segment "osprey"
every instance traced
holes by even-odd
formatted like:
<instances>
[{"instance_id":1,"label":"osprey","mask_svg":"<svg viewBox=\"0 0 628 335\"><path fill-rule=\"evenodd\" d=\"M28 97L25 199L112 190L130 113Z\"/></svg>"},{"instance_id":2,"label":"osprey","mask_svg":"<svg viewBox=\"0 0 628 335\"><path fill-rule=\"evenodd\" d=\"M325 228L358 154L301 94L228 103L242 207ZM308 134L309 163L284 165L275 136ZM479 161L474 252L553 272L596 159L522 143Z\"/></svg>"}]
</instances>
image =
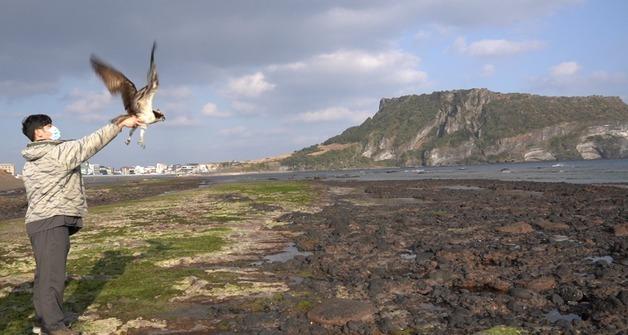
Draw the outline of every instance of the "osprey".
<instances>
[{"instance_id":1,"label":"osprey","mask_svg":"<svg viewBox=\"0 0 628 335\"><path fill-rule=\"evenodd\" d=\"M133 83L123 74L111 66L103 62L94 55L90 57L91 64L94 70L102 80L112 95L121 94L122 99L127 115L122 115L114 119L114 122L129 115L136 116L144 124L140 126L140 137L138 144L145 149L144 139L144 135L147 125L160 121L165 121L165 115L158 109L153 111L152 101L159 85L157 72L154 60L154 55L156 47L156 42L154 42L152 48L150 60L150 66L147 78L147 85L138 91ZM136 128L131 128L129 135L125 142L128 145Z\"/></svg>"}]
</instances>

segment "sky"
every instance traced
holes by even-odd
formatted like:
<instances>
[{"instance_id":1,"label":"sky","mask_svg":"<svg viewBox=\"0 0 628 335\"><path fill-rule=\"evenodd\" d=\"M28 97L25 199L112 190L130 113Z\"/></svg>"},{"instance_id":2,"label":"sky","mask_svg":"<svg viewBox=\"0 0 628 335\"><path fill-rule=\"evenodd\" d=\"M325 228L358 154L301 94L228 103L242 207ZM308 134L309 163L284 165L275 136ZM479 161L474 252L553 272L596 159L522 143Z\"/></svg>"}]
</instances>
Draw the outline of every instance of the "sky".
<instances>
[{"instance_id":1,"label":"sky","mask_svg":"<svg viewBox=\"0 0 628 335\"><path fill-rule=\"evenodd\" d=\"M111 96L92 70L88 59L93 53L122 72L139 88L145 85L152 42L157 41L156 62L161 84L153 105L166 114L167 121L150 126L146 133L146 150L137 146L138 132L129 146L124 145L126 130L89 162L116 167L126 166L257 159L288 153L318 143L364 121L377 112L380 99L438 91L481 87L498 92L517 92L564 96L587 95L619 96L628 102L628 1L618 0L382 0L328 1L322 0L234 1L60 1L0 0L0 163L14 163L19 171L25 162L19 152L30 142L21 132L21 120L30 114L49 114L65 139L77 139L93 132L124 111L119 96Z\"/></svg>"}]
</instances>

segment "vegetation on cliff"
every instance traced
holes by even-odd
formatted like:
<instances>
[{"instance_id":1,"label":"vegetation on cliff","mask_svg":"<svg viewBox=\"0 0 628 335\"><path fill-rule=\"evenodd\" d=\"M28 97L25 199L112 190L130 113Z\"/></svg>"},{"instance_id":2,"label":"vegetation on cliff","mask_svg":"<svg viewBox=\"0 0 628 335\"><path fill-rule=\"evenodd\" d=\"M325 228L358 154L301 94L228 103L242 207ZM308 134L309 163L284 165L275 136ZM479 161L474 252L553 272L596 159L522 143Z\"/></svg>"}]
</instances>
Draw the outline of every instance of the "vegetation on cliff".
<instances>
[{"instance_id":1,"label":"vegetation on cliff","mask_svg":"<svg viewBox=\"0 0 628 335\"><path fill-rule=\"evenodd\" d=\"M591 96L587 97L552 97L517 93L507 94L494 92L484 89L445 91L381 100L378 112L358 126L352 127L320 144L303 149L282 160L281 164L293 169L330 169L358 167L461 164L489 162L564 159L623 158L628 156L628 106L618 97ZM336 150L322 150L334 144L344 144Z\"/></svg>"}]
</instances>

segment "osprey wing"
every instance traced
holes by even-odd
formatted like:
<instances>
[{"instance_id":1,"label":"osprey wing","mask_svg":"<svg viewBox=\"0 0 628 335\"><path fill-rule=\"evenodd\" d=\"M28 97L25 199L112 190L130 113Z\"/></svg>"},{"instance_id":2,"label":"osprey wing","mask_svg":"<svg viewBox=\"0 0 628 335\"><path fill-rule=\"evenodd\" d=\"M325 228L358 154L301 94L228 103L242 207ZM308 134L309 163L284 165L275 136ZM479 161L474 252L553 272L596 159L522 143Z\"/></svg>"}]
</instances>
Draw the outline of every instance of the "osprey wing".
<instances>
[{"instance_id":1,"label":"osprey wing","mask_svg":"<svg viewBox=\"0 0 628 335\"><path fill-rule=\"evenodd\" d=\"M90 59L93 68L102 80L111 94L121 94L124 106L128 113L134 112L135 108L130 107L134 102L134 97L136 94L137 90L134 84L125 76L117 70L96 57L93 54Z\"/></svg>"},{"instance_id":2,"label":"osprey wing","mask_svg":"<svg viewBox=\"0 0 628 335\"><path fill-rule=\"evenodd\" d=\"M155 63L154 60L154 55L156 47L156 42L154 42L152 48L150 60L150 66L147 78L147 85L150 91L153 91L157 89L159 84L158 76Z\"/></svg>"}]
</instances>

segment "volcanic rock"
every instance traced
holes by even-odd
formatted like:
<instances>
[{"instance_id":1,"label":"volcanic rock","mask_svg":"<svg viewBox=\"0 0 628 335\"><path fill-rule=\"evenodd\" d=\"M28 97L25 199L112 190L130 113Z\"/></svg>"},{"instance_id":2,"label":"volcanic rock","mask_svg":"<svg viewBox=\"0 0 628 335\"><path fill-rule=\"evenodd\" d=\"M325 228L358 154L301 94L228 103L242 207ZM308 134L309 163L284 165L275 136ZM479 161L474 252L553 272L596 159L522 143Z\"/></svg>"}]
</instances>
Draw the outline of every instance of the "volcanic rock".
<instances>
[{"instance_id":1,"label":"volcanic rock","mask_svg":"<svg viewBox=\"0 0 628 335\"><path fill-rule=\"evenodd\" d=\"M344 325L350 321L356 321L369 322L373 321L373 316L375 312L374 306L366 302L347 299L331 299L321 303L308 312L308 317L311 321L327 325L334 325L339 326Z\"/></svg>"},{"instance_id":2,"label":"volcanic rock","mask_svg":"<svg viewBox=\"0 0 628 335\"><path fill-rule=\"evenodd\" d=\"M515 234L532 233L534 230L530 224L523 222L518 222L513 224L504 226L497 228L499 232Z\"/></svg>"},{"instance_id":3,"label":"volcanic rock","mask_svg":"<svg viewBox=\"0 0 628 335\"><path fill-rule=\"evenodd\" d=\"M628 223L624 223L615 226L614 229L615 236L621 237L626 236L628 236Z\"/></svg>"},{"instance_id":4,"label":"volcanic rock","mask_svg":"<svg viewBox=\"0 0 628 335\"><path fill-rule=\"evenodd\" d=\"M551 277L542 277L530 281L526 286L529 289L536 292L544 292L550 290L554 288L556 284L556 281Z\"/></svg>"},{"instance_id":5,"label":"volcanic rock","mask_svg":"<svg viewBox=\"0 0 628 335\"><path fill-rule=\"evenodd\" d=\"M549 231L560 231L569 229L569 226L563 223L559 223L546 220L542 220L542 221L536 223L536 225L540 227L541 229Z\"/></svg>"}]
</instances>

